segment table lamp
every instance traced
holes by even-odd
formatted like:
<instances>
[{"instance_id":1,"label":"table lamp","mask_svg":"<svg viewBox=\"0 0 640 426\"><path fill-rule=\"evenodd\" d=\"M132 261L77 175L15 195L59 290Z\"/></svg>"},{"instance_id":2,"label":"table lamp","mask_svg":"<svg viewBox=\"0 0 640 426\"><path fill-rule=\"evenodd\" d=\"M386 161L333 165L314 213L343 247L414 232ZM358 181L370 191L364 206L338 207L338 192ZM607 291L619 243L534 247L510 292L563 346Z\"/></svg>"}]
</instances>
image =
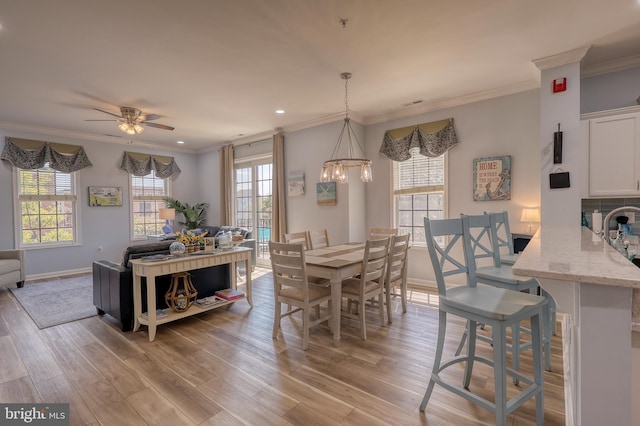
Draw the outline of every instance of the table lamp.
<instances>
[{"instance_id":1,"label":"table lamp","mask_svg":"<svg viewBox=\"0 0 640 426\"><path fill-rule=\"evenodd\" d=\"M175 218L175 209L171 208L160 208L159 211L159 217L160 219L164 219L166 220L165 224L162 228L162 229L165 234L169 234L173 232L173 228L170 222L170 220L174 220Z\"/></svg>"},{"instance_id":2,"label":"table lamp","mask_svg":"<svg viewBox=\"0 0 640 426\"><path fill-rule=\"evenodd\" d=\"M533 227L532 222L540 222L540 212L538 208L523 208L521 218L521 222L529 222L528 231L531 235L533 232Z\"/></svg>"}]
</instances>

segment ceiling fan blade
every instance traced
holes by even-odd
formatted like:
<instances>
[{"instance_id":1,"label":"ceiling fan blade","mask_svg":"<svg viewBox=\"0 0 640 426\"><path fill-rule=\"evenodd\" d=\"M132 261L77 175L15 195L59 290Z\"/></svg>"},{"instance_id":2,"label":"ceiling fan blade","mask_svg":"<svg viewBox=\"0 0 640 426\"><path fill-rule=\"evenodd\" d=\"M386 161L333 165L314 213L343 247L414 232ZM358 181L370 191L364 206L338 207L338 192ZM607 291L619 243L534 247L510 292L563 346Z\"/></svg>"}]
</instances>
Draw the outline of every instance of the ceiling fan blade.
<instances>
[{"instance_id":1,"label":"ceiling fan blade","mask_svg":"<svg viewBox=\"0 0 640 426\"><path fill-rule=\"evenodd\" d=\"M102 121L115 122L120 121L122 120L114 119L87 119L83 121Z\"/></svg>"},{"instance_id":2,"label":"ceiling fan blade","mask_svg":"<svg viewBox=\"0 0 640 426\"><path fill-rule=\"evenodd\" d=\"M151 127L167 130L174 130L174 127L169 126L161 124L155 123L144 122L145 125Z\"/></svg>"},{"instance_id":3,"label":"ceiling fan blade","mask_svg":"<svg viewBox=\"0 0 640 426\"><path fill-rule=\"evenodd\" d=\"M106 111L96 108L91 108L97 111L99 111L118 118L122 118L122 116Z\"/></svg>"},{"instance_id":4,"label":"ceiling fan blade","mask_svg":"<svg viewBox=\"0 0 640 426\"><path fill-rule=\"evenodd\" d=\"M155 114L141 114L139 118L140 121L142 122L146 122L154 120L156 120L163 117L163 116Z\"/></svg>"}]
</instances>

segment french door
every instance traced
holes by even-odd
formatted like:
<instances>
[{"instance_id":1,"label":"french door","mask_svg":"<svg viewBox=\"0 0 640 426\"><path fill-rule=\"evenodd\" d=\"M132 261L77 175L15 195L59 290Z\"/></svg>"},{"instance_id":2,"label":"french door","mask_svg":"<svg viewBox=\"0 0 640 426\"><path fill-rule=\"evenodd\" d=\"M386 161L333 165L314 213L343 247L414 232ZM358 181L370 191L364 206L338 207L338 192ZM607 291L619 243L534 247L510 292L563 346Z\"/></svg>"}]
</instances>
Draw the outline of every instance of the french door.
<instances>
[{"instance_id":1,"label":"french door","mask_svg":"<svg viewBox=\"0 0 640 426\"><path fill-rule=\"evenodd\" d=\"M236 225L250 229L257 243L257 264L269 266L269 257L268 244L270 237L272 218L272 172L273 166L271 157L242 162L235 165L235 209Z\"/></svg>"}]
</instances>

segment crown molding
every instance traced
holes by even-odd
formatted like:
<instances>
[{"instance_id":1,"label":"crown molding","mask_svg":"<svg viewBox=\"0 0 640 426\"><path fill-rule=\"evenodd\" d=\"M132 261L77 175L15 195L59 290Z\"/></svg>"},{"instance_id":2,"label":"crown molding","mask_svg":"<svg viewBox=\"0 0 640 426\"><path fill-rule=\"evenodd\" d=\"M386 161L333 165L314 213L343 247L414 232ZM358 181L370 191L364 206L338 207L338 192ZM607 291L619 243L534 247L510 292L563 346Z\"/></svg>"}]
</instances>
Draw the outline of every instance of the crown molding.
<instances>
[{"instance_id":1,"label":"crown molding","mask_svg":"<svg viewBox=\"0 0 640 426\"><path fill-rule=\"evenodd\" d=\"M585 113L581 114L580 117L581 120L585 120L606 117L616 115L625 114L636 113L640 112L640 105L635 105L637 106L632 106L613 109L593 112Z\"/></svg>"},{"instance_id":2,"label":"crown molding","mask_svg":"<svg viewBox=\"0 0 640 426\"><path fill-rule=\"evenodd\" d=\"M484 91L452 98L438 100L413 106L390 112L373 116L367 117L363 124L368 125L409 117L416 115L444 109L490 99L540 88L540 83L534 79L525 81Z\"/></svg>"},{"instance_id":3,"label":"crown molding","mask_svg":"<svg viewBox=\"0 0 640 426\"><path fill-rule=\"evenodd\" d=\"M581 61L584 57L591 46L590 44L589 46L578 48L561 53L537 59L532 61L538 69L542 71L553 68Z\"/></svg>"}]
</instances>

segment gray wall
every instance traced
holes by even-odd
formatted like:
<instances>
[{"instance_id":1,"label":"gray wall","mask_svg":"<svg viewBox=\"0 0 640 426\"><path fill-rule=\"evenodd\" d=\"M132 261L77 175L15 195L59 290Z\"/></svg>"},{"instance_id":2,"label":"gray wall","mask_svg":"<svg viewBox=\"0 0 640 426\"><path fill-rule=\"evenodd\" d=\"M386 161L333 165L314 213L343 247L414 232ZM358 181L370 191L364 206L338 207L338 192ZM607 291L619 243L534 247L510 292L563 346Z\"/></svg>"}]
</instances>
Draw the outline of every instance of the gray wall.
<instances>
[{"instance_id":1,"label":"gray wall","mask_svg":"<svg viewBox=\"0 0 640 426\"><path fill-rule=\"evenodd\" d=\"M84 146L86 152L94 166L82 170L77 173L80 244L72 247L29 249L26 254L26 275L31 278L88 270L93 260L99 259L118 260L124 248L133 243L130 239L130 200L128 174L117 168L124 150L174 156L183 173L173 179L173 195L184 202L194 203L200 201L198 197L203 196L198 189L202 180L199 174L199 161L196 155L141 147L135 145L117 144L81 140L65 137L39 134L0 129L0 140L4 141L6 136L80 145ZM0 170L0 196L3 201L0 205L0 215L3 219L0 223L0 249L12 249L15 245L13 193L13 174L9 164L3 161ZM123 207L89 207L87 199L88 186L115 186L123 188ZM98 247L103 247L103 252L98 251ZM204 155L200 161L204 161Z\"/></svg>"},{"instance_id":2,"label":"gray wall","mask_svg":"<svg viewBox=\"0 0 640 426\"><path fill-rule=\"evenodd\" d=\"M637 100L640 95L640 67L581 79L580 106L581 113L593 112L625 107L637 105Z\"/></svg>"}]
</instances>

